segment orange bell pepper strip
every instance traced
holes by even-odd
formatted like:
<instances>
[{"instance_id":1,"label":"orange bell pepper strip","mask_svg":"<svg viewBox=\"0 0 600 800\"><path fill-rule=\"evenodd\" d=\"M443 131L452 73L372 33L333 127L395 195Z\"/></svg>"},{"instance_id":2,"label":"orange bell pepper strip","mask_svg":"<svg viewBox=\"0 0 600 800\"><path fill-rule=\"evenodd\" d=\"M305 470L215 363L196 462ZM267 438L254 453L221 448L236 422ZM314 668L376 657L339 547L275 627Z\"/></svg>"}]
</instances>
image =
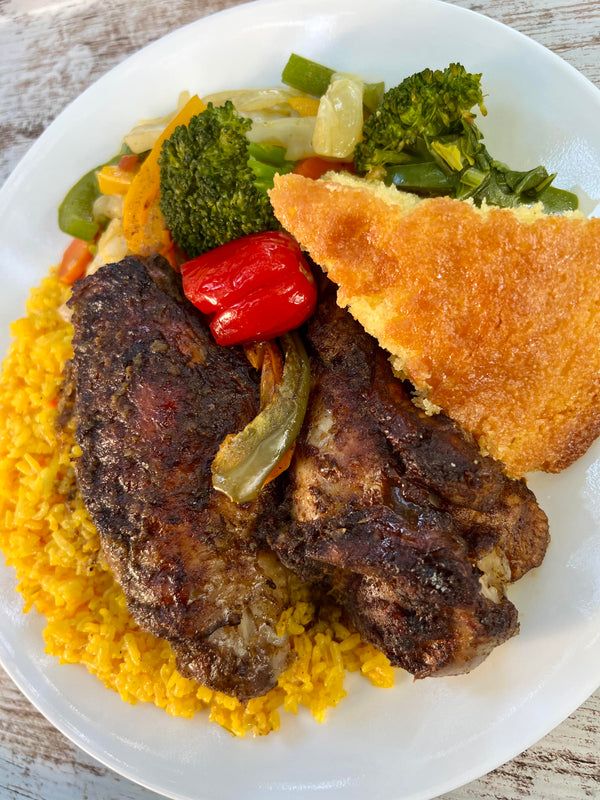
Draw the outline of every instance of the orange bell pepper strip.
<instances>
[{"instance_id":1,"label":"orange bell pepper strip","mask_svg":"<svg viewBox=\"0 0 600 800\"><path fill-rule=\"evenodd\" d=\"M170 137L177 126L189 124L190 119L205 110L205 106L198 96L194 95L171 121L157 140L132 182L124 200L123 219L123 228L129 251L141 255L149 255L156 252L163 253L170 249L171 239L159 207L160 189L160 169L158 161L163 142Z\"/></svg>"},{"instance_id":2,"label":"orange bell pepper strip","mask_svg":"<svg viewBox=\"0 0 600 800\"><path fill-rule=\"evenodd\" d=\"M101 193L105 195L126 195L130 188L135 176L134 172L130 170L127 171L116 165L105 165L97 174L98 185Z\"/></svg>"},{"instance_id":3,"label":"orange bell pepper strip","mask_svg":"<svg viewBox=\"0 0 600 800\"><path fill-rule=\"evenodd\" d=\"M266 342L264 346L264 351L262 364L260 388L260 404L261 410L272 400L274 395L276 386L280 383L283 375L283 360L280 349L272 342Z\"/></svg>"},{"instance_id":4,"label":"orange bell pepper strip","mask_svg":"<svg viewBox=\"0 0 600 800\"><path fill-rule=\"evenodd\" d=\"M299 96L293 96L288 99L288 105L302 117L316 116L318 112L320 101L319 99L311 97Z\"/></svg>"},{"instance_id":5,"label":"orange bell pepper strip","mask_svg":"<svg viewBox=\"0 0 600 800\"><path fill-rule=\"evenodd\" d=\"M92 258L88 243L80 239L75 238L65 250L60 264L57 271L57 276L61 282L71 285L85 274L86 267L91 262Z\"/></svg>"}]
</instances>

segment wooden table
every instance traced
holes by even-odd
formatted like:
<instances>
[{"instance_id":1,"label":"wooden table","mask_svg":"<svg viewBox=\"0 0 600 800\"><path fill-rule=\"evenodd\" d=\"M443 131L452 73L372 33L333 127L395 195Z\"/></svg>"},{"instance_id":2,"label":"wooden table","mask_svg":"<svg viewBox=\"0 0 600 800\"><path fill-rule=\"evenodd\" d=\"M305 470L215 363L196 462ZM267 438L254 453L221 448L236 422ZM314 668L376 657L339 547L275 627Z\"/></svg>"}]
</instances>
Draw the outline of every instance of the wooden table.
<instances>
[{"instance_id":1,"label":"wooden table","mask_svg":"<svg viewBox=\"0 0 600 800\"><path fill-rule=\"evenodd\" d=\"M172 29L227 6L236 5L236 0L71 0L0 0L0 185L30 145L60 111L90 83L130 53ZM116 775L80 751L48 724L21 695L0 669L0 800L113 800L152 800L156 795ZM478 781L444 796L448 800L576 800L600 797L600 691L551 734L517 758ZM550 47L600 86L600 0L455 0L456 4L476 10L503 21Z\"/></svg>"}]
</instances>

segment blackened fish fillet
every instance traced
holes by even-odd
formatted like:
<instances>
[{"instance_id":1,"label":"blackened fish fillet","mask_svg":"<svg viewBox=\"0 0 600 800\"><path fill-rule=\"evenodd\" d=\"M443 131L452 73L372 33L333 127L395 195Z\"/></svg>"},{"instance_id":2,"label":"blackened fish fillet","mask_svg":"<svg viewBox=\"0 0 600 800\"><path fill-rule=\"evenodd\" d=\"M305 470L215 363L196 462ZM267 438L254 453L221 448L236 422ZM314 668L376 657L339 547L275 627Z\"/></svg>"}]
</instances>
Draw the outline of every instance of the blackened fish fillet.
<instances>
[{"instance_id":1,"label":"blackened fish fillet","mask_svg":"<svg viewBox=\"0 0 600 800\"><path fill-rule=\"evenodd\" d=\"M172 643L181 671L208 686L244 699L262 694L272 687L288 660L288 643L276 635L275 625L288 600L285 570L262 544L272 517L270 491L263 493L259 502L239 507L211 489L211 463L223 437L244 427L258 413L258 383L241 349L216 346L203 319L183 297L178 277L163 258L129 258L106 267L75 285L71 305L75 330L72 369L75 385L76 436L83 453L76 470L79 488L100 534L103 550L126 596L129 609L140 626Z\"/></svg>"}]
</instances>

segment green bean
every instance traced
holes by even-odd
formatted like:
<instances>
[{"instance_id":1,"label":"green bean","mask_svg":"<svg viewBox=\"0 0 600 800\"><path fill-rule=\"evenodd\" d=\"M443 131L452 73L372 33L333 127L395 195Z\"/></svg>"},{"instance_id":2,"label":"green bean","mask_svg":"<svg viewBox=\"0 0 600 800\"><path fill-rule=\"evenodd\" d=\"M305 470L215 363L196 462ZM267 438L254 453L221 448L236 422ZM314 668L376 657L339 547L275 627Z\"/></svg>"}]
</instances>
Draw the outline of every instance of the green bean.
<instances>
[{"instance_id":1,"label":"green bean","mask_svg":"<svg viewBox=\"0 0 600 800\"><path fill-rule=\"evenodd\" d=\"M326 92L332 77L336 71L330 68L296 54L292 52L283 70L281 78L283 83L295 89L320 98ZM385 88L383 81L375 83L365 83L364 87L363 102L367 109L375 111L382 99Z\"/></svg>"},{"instance_id":2,"label":"green bean","mask_svg":"<svg viewBox=\"0 0 600 800\"><path fill-rule=\"evenodd\" d=\"M447 175L433 162L400 165L389 168L386 173L386 184L393 185L400 189L426 195L439 194L450 194L455 188L455 180Z\"/></svg>"},{"instance_id":3,"label":"green bean","mask_svg":"<svg viewBox=\"0 0 600 800\"><path fill-rule=\"evenodd\" d=\"M543 203L545 212L550 214L578 210L579 202L577 195L569 191L550 186L543 191L536 200Z\"/></svg>"}]
</instances>

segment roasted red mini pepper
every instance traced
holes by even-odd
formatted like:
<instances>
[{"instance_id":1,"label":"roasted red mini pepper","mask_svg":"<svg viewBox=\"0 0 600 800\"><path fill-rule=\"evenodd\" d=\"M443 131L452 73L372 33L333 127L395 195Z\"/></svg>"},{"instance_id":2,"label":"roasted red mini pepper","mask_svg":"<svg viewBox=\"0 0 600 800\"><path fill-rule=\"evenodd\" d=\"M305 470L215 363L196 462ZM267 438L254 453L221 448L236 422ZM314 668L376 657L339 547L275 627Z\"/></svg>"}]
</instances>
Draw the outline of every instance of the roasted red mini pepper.
<instances>
[{"instance_id":1,"label":"roasted red mini pepper","mask_svg":"<svg viewBox=\"0 0 600 800\"><path fill-rule=\"evenodd\" d=\"M315 281L297 243L289 235L279 232L266 232L250 235L228 243L183 264L181 270L185 295L201 311L212 316L210 327L216 342L221 345L232 345L272 339L300 326L314 311L317 295Z\"/></svg>"}]
</instances>

